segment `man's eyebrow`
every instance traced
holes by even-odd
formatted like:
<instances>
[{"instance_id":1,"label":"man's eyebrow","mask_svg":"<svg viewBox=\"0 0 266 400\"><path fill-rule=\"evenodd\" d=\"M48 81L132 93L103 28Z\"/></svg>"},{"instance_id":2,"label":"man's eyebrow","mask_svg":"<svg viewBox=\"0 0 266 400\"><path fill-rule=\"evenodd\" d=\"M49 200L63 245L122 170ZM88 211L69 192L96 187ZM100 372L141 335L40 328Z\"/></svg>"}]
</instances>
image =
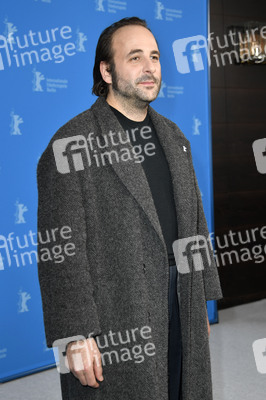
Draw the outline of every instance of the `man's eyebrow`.
<instances>
[{"instance_id":1,"label":"man's eyebrow","mask_svg":"<svg viewBox=\"0 0 266 400\"><path fill-rule=\"evenodd\" d=\"M150 53L153 54L157 54L160 58L160 54L159 50L154 50Z\"/></svg>"},{"instance_id":2,"label":"man's eyebrow","mask_svg":"<svg viewBox=\"0 0 266 400\"><path fill-rule=\"evenodd\" d=\"M134 49L130 51L127 55L127 57L129 57L136 53L140 53L139 52L143 53L143 50L141 49ZM151 54L158 54L156 55L160 56L160 52L158 50L155 50L151 51Z\"/></svg>"}]
</instances>

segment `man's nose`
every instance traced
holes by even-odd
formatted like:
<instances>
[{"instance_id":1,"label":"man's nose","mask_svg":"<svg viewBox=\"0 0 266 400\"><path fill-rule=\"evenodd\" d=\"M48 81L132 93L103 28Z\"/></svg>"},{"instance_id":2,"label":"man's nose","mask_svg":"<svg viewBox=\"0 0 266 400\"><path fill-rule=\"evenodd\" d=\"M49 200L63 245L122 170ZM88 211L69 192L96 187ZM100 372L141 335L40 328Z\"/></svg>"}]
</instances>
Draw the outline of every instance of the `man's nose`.
<instances>
[{"instance_id":1,"label":"man's nose","mask_svg":"<svg viewBox=\"0 0 266 400\"><path fill-rule=\"evenodd\" d=\"M149 72L154 73L156 70L156 64L149 58L145 58L143 62L143 72Z\"/></svg>"}]
</instances>

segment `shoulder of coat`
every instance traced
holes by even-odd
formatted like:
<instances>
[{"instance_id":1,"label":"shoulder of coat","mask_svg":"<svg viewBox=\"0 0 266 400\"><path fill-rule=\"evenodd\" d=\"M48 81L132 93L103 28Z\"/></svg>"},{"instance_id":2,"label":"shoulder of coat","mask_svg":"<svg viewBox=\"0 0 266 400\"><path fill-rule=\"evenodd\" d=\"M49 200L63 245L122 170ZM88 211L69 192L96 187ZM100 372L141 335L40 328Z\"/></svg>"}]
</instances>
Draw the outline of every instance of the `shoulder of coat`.
<instances>
[{"instance_id":1,"label":"shoulder of coat","mask_svg":"<svg viewBox=\"0 0 266 400\"><path fill-rule=\"evenodd\" d=\"M90 124L92 124L93 118L93 114L90 108L78 114L70 119L60 127L56 131L49 140L49 141L40 158L39 161L47 155L48 156L52 149L53 143L57 140L79 135L87 132L90 128Z\"/></svg>"},{"instance_id":2,"label":"shoulder of coat","mask_svg":"<svg viewBox=\"0 0 266 400\"><path fill-rule=\"evenodd\" d=\"M156 119L158 118L159 119L165 123L174 133L177 136L189 145L190 145L190 143L188 139L187 139L185 135L181 130L178 125L171 120L154 110L150 105L149 107L149 111L153 118Z\"/></svg>"}]
</instances>

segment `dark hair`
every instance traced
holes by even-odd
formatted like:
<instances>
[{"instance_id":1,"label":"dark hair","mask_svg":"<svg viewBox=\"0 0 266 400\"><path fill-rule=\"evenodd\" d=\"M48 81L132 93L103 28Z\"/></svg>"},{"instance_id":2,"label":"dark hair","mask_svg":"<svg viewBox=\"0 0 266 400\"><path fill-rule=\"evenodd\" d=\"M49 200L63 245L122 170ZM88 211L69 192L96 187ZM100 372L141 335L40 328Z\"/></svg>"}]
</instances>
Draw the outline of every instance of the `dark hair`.
<instances>
[{"instance_id":1,"label":"dark hair","mask_svg":"<svg viewBox=\"0 0 266 400\"><path fill-rule=\"evenodd\" d=\"M100 62L103 61L107 62L110 66L108 72L112 73L114 69L112 42L113 35L119 28L130 25L137 25L142 26L146 28L151 31L148 27L146 21L137 17L126 17L114 23L105 29L101 34L98 41L96 49L95 57L95 61L93 71L93 82L92 93L98 96L102 96L106 98L108 93L108 85L102 78L100 70Z\"/></svg>"}]
</instances>

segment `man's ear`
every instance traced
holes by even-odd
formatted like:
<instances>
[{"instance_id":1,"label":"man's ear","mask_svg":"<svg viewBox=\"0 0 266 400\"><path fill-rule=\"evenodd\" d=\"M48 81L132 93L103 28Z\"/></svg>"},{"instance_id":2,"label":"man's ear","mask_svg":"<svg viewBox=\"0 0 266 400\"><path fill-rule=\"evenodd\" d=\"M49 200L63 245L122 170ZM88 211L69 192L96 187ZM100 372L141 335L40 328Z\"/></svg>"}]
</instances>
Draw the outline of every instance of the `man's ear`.
<instances>
[{"instance_id":1,"label":"man's ear","mask_svg":"<svg viewBox=\"0 0 266 400\"><path fill-rule=\"evenodd\" d=\"M102 78L106 83L110 84L112 83L112 79L111 74L109 71L110 64L105 61L101 61L100 64L100 70L102 77Z\"/></svg>"}]
</instances>

